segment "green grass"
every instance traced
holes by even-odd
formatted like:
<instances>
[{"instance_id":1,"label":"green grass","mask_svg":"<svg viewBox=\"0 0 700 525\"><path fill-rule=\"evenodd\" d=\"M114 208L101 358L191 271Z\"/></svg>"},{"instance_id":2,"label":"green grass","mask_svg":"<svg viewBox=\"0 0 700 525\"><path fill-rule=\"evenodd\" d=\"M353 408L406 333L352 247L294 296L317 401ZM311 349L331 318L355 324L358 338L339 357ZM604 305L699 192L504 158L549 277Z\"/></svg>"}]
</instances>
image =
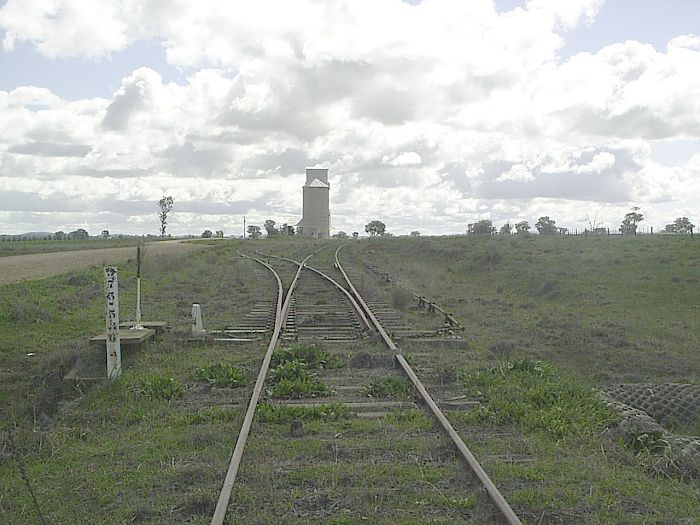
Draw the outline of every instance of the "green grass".
<instances>
[{"instance_id":1,"label":"green grass","mask_svg":"<svg viewBox=\"0 0 700 525\"><path fill-rule=\"evenodd\" d=\"M325 404L313 407L296 407L273 404L269 402L263 402L257 407L256 416L262 423L288 423L294 420L310 421L323 420L336 420L347 419L354 417L354 413L345 405L340 403Z\"/></svg>"},{"instance_id":2,"label":"green grass","mask_svg":"<svg viewBox=\"0 0 700 525\"><path fill-rule=\"evenodd\" d=\"M24 240L14 241L2 240L0 243L0 257L5 256L65 251L136 246L144 240L138 238L128 238L124 239L113 239L63 240L59 241L53 240ZM159 240L156 238L148 238L149 242Z\"/></svg>"},{"instance_id":3,"label":"green grass","mask_svg":"<svg viewBox=\"0 0 700 525\"><path fill-rule=\"evenodd\" d=\"M579 380L563 376L546 363L528 358L502 362L496 366L463 374L462 380L469 394L482 400L482 406L469 412L470 417L468 421L498 425L513 425L524 431L530 432L541 431L557 440L573 436L580 437L585 434L596 435L602 431L612 415L602 402L595 396L592 388Z\"/></svg>"},{"instance_id":4,"label":"green grass","mask_svg":"<svg viewBox=\"0 0 700 525\"><path fill-rule=\"evenodd\" d=\"M140 396L144 396L152 400L156 400L171 401L182 396L185 391L185 386L168 374L149 374L138 378L137 382L134 388L135 393Z\"/></svg>"},{"instance_id":5,"label":"green grass","mask_svg":"<svg viewBox=\"0 0 700 525\"><path fill-rule=\"evenodd\" d=\"M410 382L403 377L389 376L387 377L377 378L365 387L364 394L368 397L380 399L382 398L403 399L410 399L413 395L413 388Z\"/></svg>"},{"instance_id":6,"label":"green grass","mask_svg":"<svg viewBox=\"0 0 700 525\"><path fill-rule=\"evenodd\" d=\"M275 352L271 361L271 366L276 367L291 361L295 361L305 364L308 369L327 369L340 368L345 365L344 361L338 356L329 352L314 344L310 345L302 344L295 344L289 347L281 349Z\"/></svg>"},{"instance_id":7,"label":"green grass","mask_svg":"<svg viewBox=\"0 0 700 525\"><path fill-rule=\"evenodd\" d=\"M244 373L238 368L228 363L217 363L198 368L195 372L195 378L202 381L205 381L217 387L237 387L246 384L247 379Z\"/></svg>"},{"instance_id":8,"label":"green grass","mask_svg":"<svg viewBox=\"0 0 700 525\"><path fill-rule=\"evenodd\" d=\"M700 354L694 350L700 337L698 295L700 291L700 244L699 238L659 236L615 237L464 236L453 238L387 239L351 245L349 252L341 252L343 261L352 261L364 256L382 271L389 271L408 289L434 300L467 325L469 340L475 350L488 359L528 355L545 360L562 369L586 376L598 383L661 381L700 382Z\"/></svg>"},{"instance_id":9,"label":"green grass","mask_svg":"<svg viewBox=\"0 0 700 525\"><path fill-rule=\"evenodd\" d=\"M698 482L665 477L657 462L666 458L663 443L641 435L637 446L624 446L604 429L608 416L590 396L590 388L621 382L698 381L700 327L697 322L700 291L700 246L696 238L448 238L386 239L355 243L340 254L344 263L364 255L406 287L442 304L465 325L465 345L430 346L404 340L402 349L430 390L444 384L481 401L485 409L449 411L451 421L525 523L692 523L698 520ZM49 523L209 523L249 396L249 388L211 388L208 381L256 370L265 351L259 342L229 348L205 342L188 343L191 303L201 303L206 329L234 325L256 303L275 294L270 277L260 266L235 256L237 247L252 253L251 246L299 259L320 243L284 240L258 243L219 242L206 252L145 259L142 304L146 320L168 320L171 330L141 348L123 351L123 376L118 382L61 380L73 367L84 378L102 378L105 373L104 352L88 347L87 338L105 329L101 268L0 287L0 521L19 524L39 522L27 485L8 439L10 431L26 476ZM378 419L351 418L343 404L307 409L261 404L235 490L232 522L371 523L483 523L491 511L473 491L465 469L433 419L422 410L396 411ZM365 350L363 342L317 348L318 352L291 350L277 364L315 375L345 363L344 355ZM120 265L122 317L132 317L135 298L134 265ZM390 299L390 291L364 272L363 286ZM411 324L442 322L409 308L404 312ZM376 393L404 396L406 389L378 383ZM332 247L319 254L315 264L332 270ZM197 373L211 364L223 364L222 370ZM291 434L292 421L302 421L301 433Z\"/></svg>"},{"instance_id":10,"label":"green grass","mask_svg":"<svg viewBox=\"0 0 700 525\"><path fill-rule=\"evenodd\" d=\"M304 362L294 360L287 361L270 370L269 375L269 379L271 386L268 391L269 395L275 398L295 398L314 397L329 394L330 390L324 382L320 380L317 374L308 370L307 366Z\"/></svg>"}]
</instances>

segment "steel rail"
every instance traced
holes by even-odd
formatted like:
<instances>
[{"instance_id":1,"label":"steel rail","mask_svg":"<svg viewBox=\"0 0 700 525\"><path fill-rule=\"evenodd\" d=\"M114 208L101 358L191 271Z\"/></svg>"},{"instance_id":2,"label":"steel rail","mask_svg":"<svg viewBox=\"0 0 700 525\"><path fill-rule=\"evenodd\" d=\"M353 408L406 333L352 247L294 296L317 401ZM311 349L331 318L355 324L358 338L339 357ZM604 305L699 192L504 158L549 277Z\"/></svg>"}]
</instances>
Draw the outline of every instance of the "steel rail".
<instances>
[{"instance_id":1,"label":"steel rail","mask_svg":"<svg viewBox=\"0 0 700 525\"><path fill-rule=\"evenodd\" d=\"M355 288L339 261L338 254L341 249L349 243L345 243L338 248L335 253L335 260L336 268L340 271L353 294L365 310L382 337L387 346L396 353L395 358L416 389L449 436L467 463L483 485L490 497L509 525L523 525L518 517L451 424L429 394L398 348L391 339L364 300Z\"/></svg>"},{"instance_id":2,"label":"steel rail","mask_svg":"<svg viewBox=\"0 0 700 525\"><path fill-rule=\"evenodd\" d=\"M345 287L329 276L320 270L311 266L305 265L306 269L316 273L330 282L346 296L351 303L356 312L360 317L369 332L372 330L372 326L367 318L363 309L358 303L355 298ZM301 263L293 259L284 257L271 255L256 251L257 254L264 256L286 261L300 266Z\"/></svg>"},{"instance_id":3,"label":"steel rail","mask_svg":"<svg viewBox=\"0 0 700 525\"><path fill-rule=\"evenodd\" d=\"M237 252L242 256L256 261L272 272L278 284L278 298L276 312L276 318L273 333L256 381L237 440L222 489L210 525L222 525L230 502L233 487L239 468L245 446L251 427L256 408L262 391L273 353L278 343L281 330L288 313L292 295L302 269L306 261L314 252L307 257L297 271L284 299L283 304L283 288L281 280L276 271L268 264L263 261Z\"/></svg>"}]
</instances>

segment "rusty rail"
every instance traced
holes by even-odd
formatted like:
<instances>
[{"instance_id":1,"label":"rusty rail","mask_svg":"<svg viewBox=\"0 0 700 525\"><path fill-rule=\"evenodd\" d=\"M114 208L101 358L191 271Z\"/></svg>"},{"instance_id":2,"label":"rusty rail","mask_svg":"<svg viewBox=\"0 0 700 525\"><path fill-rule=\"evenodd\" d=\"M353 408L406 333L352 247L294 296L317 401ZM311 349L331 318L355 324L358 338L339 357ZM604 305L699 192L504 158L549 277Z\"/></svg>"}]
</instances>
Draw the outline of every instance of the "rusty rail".
<instances>
[{"instance_id":1,"label":"rusty rail","mask_svg":"<svg viewBox=\"0 0 700 525\"><path fill-rule=\"evenodd\" d=\"M367 329L370 332L372 328L363 308L358 303L353 295L342 285L319 269L307 265L303 265L306 269L313 272L332 283L336 288L344 294L351 303L353 307ZM282 260L301 266L303 264L293 259L284 257L271 255L256 251L257 254L270 258Z\"/></svg>"},{"instance_id":2,"label":"rusty rail","mask_svg":"<svg viewBox=\"0 0 700 525\"><path fill-rule=\"evenodd\" d=\"M400 349L396 346L371 310L357 291L339 261L338 254L341 249L349 243L345 243L338 248L335 253L335 267L340 271L357 301L362 306L380 334L385 343L395 354L395 358L433 414L447 433L460 453L484 487L492 500L509 525L522 525L522 523L488 475L468 448L457 432L426 390L422 383L401 353Z\"/></svg>"},{"instance_id":3,"label":"rusty rail","mask_svg":"<svg viewBox=\"0 0 700 525\"><path fill-rule=\"evenodd\" d=\"M234 483L239 469L243 453L251 427L256 408L262 391L273 353L278 343L280 333L288 312L294 288L298 280L303 264L311 255L306 258L298 269L283 301L283 286L278 274L272 267L263 261L238 252L241 256L254 260L272 272L278 284L278 297L274 330L260 369L246 412L242 427L239 433L222 489L210 525L222 525L228 508Z\"/></svg>"}]
</instances>

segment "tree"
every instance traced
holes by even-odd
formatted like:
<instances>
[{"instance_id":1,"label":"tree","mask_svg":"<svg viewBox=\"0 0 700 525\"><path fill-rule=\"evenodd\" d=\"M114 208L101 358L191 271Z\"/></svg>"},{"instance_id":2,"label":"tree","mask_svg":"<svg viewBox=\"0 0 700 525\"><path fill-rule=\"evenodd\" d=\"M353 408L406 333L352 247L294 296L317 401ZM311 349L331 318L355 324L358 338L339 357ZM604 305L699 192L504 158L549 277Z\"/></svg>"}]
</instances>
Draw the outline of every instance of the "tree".
<instances>
[{"instance_id":1,"label":"tree","mask_svg":"<svg viewBox=\"0 0 700 525\"><path fill-rule=\"evenodd\" d=\"M215 234L215 237L218 238L222 238L224 237L224 233L223 230L217 230Z\"/></svg>"},{"instance_id":2,"label":"tree","mask_svg":"<svg viewBox=\"0 0 700 525\"><path fill-rule=\"evenodd\" d=\"M89 238L89 234L88 233L85 229L80 228L76 230L71 232L67 235L67 238L71 240L85 240Z\"/></svg>"},{"instance_id":3,"label":"tree","mask_svg":"<svg viewBox=\"0 0 700 525\"><path fill-rule=\"evenodd\" d=\"M359 237L359 232L353 232L352 235L353 238L356 239Z\"/></svg>"},{"instance_id":4,"label":"tree","mask_svg":"<svg viewBox=\"0 0 700 525\"><path fill-rule=\"evenodd\" d=\"M110 239L111 237L110 232L107 230L103 230L101 234L101 237L106 240Z\"/></svg>"},{"instance_id":5,"label":"tree","mask_svg":"<svg viewBox=\"0 0 700 525\"><path fill-rule=\"evenodd\" d=\"M269 219L265 221L264 226L265 229L268 237L276 236L278 233L277 229L275 227L276 222L273 220Z\"/></svg>"},{"instance_id":6,"label":"tree","mask_svg":"<svg viewBox=\"0 0 700 525\"><path fill-rule=\"evenodd\" d=\"M410 234L411 237L420 237L420 231L414 230L416 231L412 231Z\"/></svg>"},{"instance_id":7,"label":"tree","mask_svg":"<svg viewBox=\"0 0 700 525\"><path fill-rule=\"evenodd\" d=\"M254 225L250 225L247 227L247 231L250 239L257 239L261 237L261 228L258 226Z\"/></svg>"},{"instance_id":8,"label":"tree","mask_svg":"<svg viewBox=\"0 0 700 525\"><path fill-rule=\"evenodd\" d=\"M66 239L66 235L65 232L62 231L58 231L54 233L54 239L57 240L64 240Z\"/></svg>"},{"instance_id":9,"label":"tree","mask_svg":"<svg viewBox=\"0 0 700 525\"><path fill-rule=\"evenodd\" d=\"M491 220L487 219L479 221L475 223L468 224L467 234L487 235L495 234L496 229L493 225Z\"/></svg>"},{"instance_id":10,"label":"tree","mask_svg":"<svg viewBox=\"0 0 700 525\"><path fill-rule=\"evenodd\" d=\"M344 239L348 238L348 234L344 231L340 231L333 235L334 238L340 239Z\"/></svg>"},{"instance_id":11,"label":"tree","mask_svg":"<svg viewBox=\"0 0 700 525\"><path fill-rule=\"evenodd\" d=\"M680 217L675 220L673 224L666 225L665 230L672 233L685 234L692 233L695 225L691 223L687 217Z\"/></svg>"},{"instance_id":12,"label":"tree","mask_svg":"<svg viewBox=\"0 0 700 525\"><path fill-rule=\"evenodd\" d=\"M158 202L158 206L159 210L158 215L161 225L160 228L160 233L161 237L165 237L166 228L167 224L167 218L168 214L172 211L174 202L173 198L170 196L163 196Z\"/></svg>"},{"instance_id":13,"label":"tree","mask_svg":"<svg viewBox=\"0 0 700 525\"><path fill-rule=\"evenodd\" d=\"M636 235L637 228L639 223L643 220L643 215L638 212L640 208L635 206L625 216L620 228L621 234L631 234Z\"/></svg>"},{"instance_id":14,"label":"tree","mask_svg":"<svg viewBox=\"0 0 700 525\"><path fill-rule=\"evenodd\" d=\"M204 238L212 238L213 234L211 230L207 229L202 233L201 237Z\"/></svg>"},{"instance_id":15,"label":"tree","mask_svg":"<svg viewBox=\"0 0 700 525\"><path fill-rule=\"evenodd\" d=\"M558 233L558 229L555 224L555 221L551 219L547 216L544 216L539 218L535 226L537 230L540 235L553 235Z\"/></svg>"},{"instance_id":16,"label":"tree","mask_svg":"<svg viewBox=\"0 0 700 525\"><path fill-rule=\"evenodd\" d=\"M591 218L587 214L587 221L589 225L589 231L596 235L606 232L605 228L602 228L602 221L598 217L598 212Z\"/></svg>"},{"instance_id":17,"label":"tree","mask_svg":"<svg viewBox=\"0 0 700 525\"><path fill-rule=\"evenodd\" d=\"M532 229L527 221L522 221L515 224L516 235L517 234L521 235L528 234L529 234L529 230Z\"/></svg>"},{"instance_id":18,"label":"tree","mask_svg":"<svg viewBox=\"0 0 700 525\"><path fill-rule=\"evenodd\" d=\"M512 226L510 222L506 222L500 229L500 235L510 235L512 231Z\"/></svg>"},{"instance_id":19,"label":"tree","mask_svg":"<svg viewBox=\"0 0 700 525\"><path fill-rule=\"evenodd\" d=\"M290 225L287 225L286 228L286 235L289 236L294 236L295 234L295 230L294 226Z\"/></svg>"},{"instance_id":20,"label":"tree","mask_svg":"<svg viewBox=\"0 0 700 525\"><path fill-rule=\"evenodd\" d=\"M382 222L378 220L374 220L370 222L365 226L365 232L369 233L373 237L378 235L381 236L386 233L386 225Z\"/></svg>"}]
</instances>

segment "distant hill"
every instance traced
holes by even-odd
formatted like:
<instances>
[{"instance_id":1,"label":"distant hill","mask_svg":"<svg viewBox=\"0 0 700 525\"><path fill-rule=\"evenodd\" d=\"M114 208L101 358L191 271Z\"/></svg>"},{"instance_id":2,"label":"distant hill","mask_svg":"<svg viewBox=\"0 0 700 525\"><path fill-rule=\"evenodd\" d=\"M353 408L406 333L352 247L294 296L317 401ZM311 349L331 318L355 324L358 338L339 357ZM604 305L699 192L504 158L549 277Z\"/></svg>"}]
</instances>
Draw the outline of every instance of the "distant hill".
<instances>
[{"instance_id":1,"label":"distant hill","mask_svg":"<svg viewBox=\"0 0 700 525\"><path fill-rule=\"evenodd\" d=\"M55 232L29 232L21 234L13 234L1 235L0 237L11 237L15 239L30 240L34 240L36 239L41 240L53 235Z\"/></svg>"}]
</instances>

